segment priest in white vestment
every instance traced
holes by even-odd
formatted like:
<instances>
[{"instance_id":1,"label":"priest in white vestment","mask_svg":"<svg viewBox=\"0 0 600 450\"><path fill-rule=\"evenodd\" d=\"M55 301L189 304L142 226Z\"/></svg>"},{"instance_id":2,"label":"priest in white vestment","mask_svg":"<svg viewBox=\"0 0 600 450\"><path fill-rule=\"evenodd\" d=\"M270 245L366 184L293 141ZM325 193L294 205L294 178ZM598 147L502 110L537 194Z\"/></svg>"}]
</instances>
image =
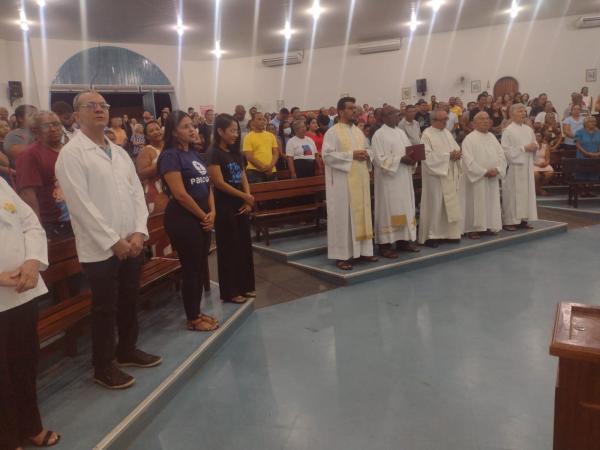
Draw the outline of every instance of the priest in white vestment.
<instances>
[{"instance_id":1,"label":"priest in white vestment","mask_svg":"<svg viewBox=\"0 0 600 450\"><path fill-rule=\"evenodd\" d=\"M336 260L337 267L343 270L352 270L354 258L370 262L378 261L373 255L373 234L371 210L370 179L369 173L371 154L366 137L353 121L355 112L355 98L345 97L338 102L338 114L339 122L325 133L322 149L323 160L325 165L326 197L328 219L327 226L328 258Z\"/></svg>"},{"instance_id":2,"label":"priest in white vestment","mask_svg":"<svg viewBox=\"0 0 600 450\"><path fill-rule=\"evenodd\" d=\"M495 234L502 229L502 222L500 196L500 179L504 177L507 165L503 150L495 135L489 132L491 125L490 117L484 110L475 115L473 122L474 130L466 136L462 143L462 165L463 175L461 181L460 197L464 218L462 230L471 239L480 239L480 233Z\"/></svg>"},{"instance_id":3,"label":"priest in white vestment","mask_svg":"<svg viewBox=\"0 0 600 450\"><path fill-rule=\"evenodd\" d=\"M373 155L375 195L375 241L379 246L381 256L388 258L398 258L398 253L392 248L392 244L396 244L396 250L415 252L420 250L410 242L416 241L416 225L413 175L416 161L406 155L406 148L412 144L404 131L398 127L400 116L399 111L389 105L383 108L382 115L384 125L374 133L371 143L371 148Z\"/></svg>"},{"instance_id":4,"label":"priest in white vestment","mask_svg":"<svg viewBox=\"0 0 600 450\"><path fill-rule=\"evenodd\" d=\"M501 142L508 165L507 174L502 183L502 219L505 231L514 231L519 228L528 229L534 228L527 221L537 219L537 208L534 175L534 161L538 146L533 129L524 123L526 118L526 107L520 103L511 106L510 110L512 122L503 132Z\"/></svg>"},{"instance_id":5,"label":"priest in white vestment","mask_svg":"<svg viewBox=\"0 0 600 450\"><path fill-rule=\"evenodd\" d=\"M431 113L431 126L424 131L421 142L425 145L426 160L422 162L422 190L418 236L419 243L435 248L441 243L446 242L456 243L460 241L462 218L459 195L459 188L461 173L461 150L451 133L446 129L447 113L442 110L436 110Z\"/></svg>"}]
</instances>

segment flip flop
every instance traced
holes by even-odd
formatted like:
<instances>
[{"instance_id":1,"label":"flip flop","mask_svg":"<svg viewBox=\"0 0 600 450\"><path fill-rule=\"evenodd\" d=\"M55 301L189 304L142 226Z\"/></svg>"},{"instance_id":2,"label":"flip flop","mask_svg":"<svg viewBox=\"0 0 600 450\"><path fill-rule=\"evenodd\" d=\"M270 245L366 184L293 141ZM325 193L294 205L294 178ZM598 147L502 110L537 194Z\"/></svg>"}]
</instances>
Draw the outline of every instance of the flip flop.
<instances>
[{"instance_id":1,"label":"flip flop","mask_svg":"<svg viewBox=\"0 0 600 450\"><path fill-rule=\"evenodd\" d=\"M61 436L57 433L51 430L47 430L43 440L42 439L42 444L39 445L31 438L28 439L29 442L36 447L42 448L43 447L50 447L54 446L60 442ZM54 432L56 435L56 439L57 440L50 444L50 440Z\"/></svg>"}]
</instances>

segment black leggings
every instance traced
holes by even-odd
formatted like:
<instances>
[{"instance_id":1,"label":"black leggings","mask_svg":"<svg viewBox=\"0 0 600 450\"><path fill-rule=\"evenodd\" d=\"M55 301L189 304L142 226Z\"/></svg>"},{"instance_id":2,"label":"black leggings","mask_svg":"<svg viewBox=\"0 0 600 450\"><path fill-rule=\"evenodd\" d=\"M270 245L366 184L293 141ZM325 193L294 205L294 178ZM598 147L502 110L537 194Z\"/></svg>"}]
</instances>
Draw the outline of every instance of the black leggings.
<instances>
[{"instance_id":1,"label":"black leggings","mask_svg":"<svg viewBox=\"0 0 600 450\"><path fill-rule=\"evenodd\" d=\"M165 211L164 225L171 242L179 257L182 268L182 296L187 320L192 321L199 317L203 288L203 280L211 239L211 233L203 230L201 221L185 209L175 200L170 200ZM205 207L199 206L206 212Z\"/></svg>"}]
</instances>

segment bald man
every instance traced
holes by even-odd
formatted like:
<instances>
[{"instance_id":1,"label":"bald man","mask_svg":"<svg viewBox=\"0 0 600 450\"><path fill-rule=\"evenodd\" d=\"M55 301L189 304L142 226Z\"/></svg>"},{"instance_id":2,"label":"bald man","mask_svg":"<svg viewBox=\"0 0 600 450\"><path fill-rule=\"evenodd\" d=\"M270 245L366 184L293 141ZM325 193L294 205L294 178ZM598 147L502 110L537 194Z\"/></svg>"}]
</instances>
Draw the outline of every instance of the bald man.
<instances>
[{"instance_id":1,"label":"bald man","mask_svg":"<svg viewBox=\"0 0 600 450\"><path fill-rule=\"evenodd\" d=\"M521 104L513 104L510 109L511 124L503 131L501 142L508 165L507 174L502 186L502 212L503 228L507 231L515 231L520 228L525 229L533 228L528 221L537 219L537 208L534 175L534 161L538 146L533 129L525 124L526 114L525 106Z\"/></svg>"},{"instance_id":2,"label":"bald man","mask_svg":"<svg viewBox=\"0 0 600 450\"><path fill-rule=\"evenodd\" d=\"M506 161L502 147L495 136L489 131L492 124L489 115L485 112L479 112L474 117L473 122L474 130L466 136L462 144L462 164L463 176L461 180L460 196L464 219L462 230L471 239L479 239L481 233L488 234L496 234L502 227L499 180L504 177L506 170Z\"/></svg>"}]
</instances>

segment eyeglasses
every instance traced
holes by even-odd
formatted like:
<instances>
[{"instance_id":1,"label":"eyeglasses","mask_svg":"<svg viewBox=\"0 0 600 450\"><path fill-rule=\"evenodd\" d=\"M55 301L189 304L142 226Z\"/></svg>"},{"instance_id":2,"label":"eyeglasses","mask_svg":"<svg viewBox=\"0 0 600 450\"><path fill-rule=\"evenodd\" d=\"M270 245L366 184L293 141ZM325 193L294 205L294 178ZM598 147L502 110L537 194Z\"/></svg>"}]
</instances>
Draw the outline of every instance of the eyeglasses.
<instances>
[{"instance_id":1,"label":"eyeglasses","mask_svg":"<svg viewBox=\"0 0 600 450\"><path fill-rule=\"evenodd\" d=\"M57 121L53 122L40 124L39 128L44 131L47 131L54 127L55 128L60 128L62 124L60 122Z\"/></svg>"},{"instance_id":2,"label":"eyeglasses","mask_svg":"<svg viewBox=\"0 0 600 450\"><path fill-rule=\"evenodd\" d=\"M101 110L107 111L110 109L110 105L106 103L90 102L83 104L80 106L91 111L95 110L98 108L103 109Z\"/></svg>"}]
</instances>

